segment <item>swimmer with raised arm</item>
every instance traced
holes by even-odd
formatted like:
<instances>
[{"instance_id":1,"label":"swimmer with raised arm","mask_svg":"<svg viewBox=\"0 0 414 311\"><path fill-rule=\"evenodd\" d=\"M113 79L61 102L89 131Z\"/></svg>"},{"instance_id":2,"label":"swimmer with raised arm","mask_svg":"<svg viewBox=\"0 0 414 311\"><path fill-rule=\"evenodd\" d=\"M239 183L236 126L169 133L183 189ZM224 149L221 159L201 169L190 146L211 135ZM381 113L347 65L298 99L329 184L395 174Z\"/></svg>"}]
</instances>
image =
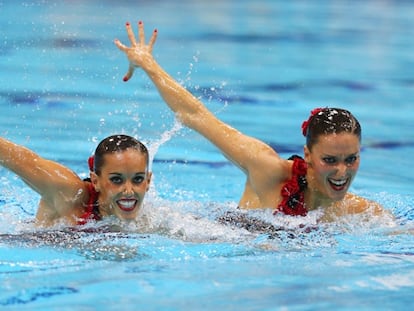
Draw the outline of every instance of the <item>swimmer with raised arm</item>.
<instances>
[{"instance_id":1,"label":"swimmer with raised arm","mask_svg":"<svg viewBox=\"0 0 414 311\"><path fill-rule=\"evenodd\" d=\"M321 208L324 212L323 220L332 220L339 216L367 212L377 215L386 213L379 204L349 193L348 190L359 168L361 143L361 128L359 122L349 111L335 108L320 108L313 110L308 120L303 123L302 130L306 138L304 149L304 157L294 156L287 160L282 158L270 146L259 140L241 133L218 119L194 96L177 82L157 63L152 54L152 50L157 36L155 29L147 45L145 41L143 22L138 22L138 40L136 39L130 24L126 23L126 30L131 46L126 46L116 39L114 44L127 55L129 67L123 81L128 81L139 66L152 81L166 103L182 123L201 134L219 148L225 156L245 173L246 177L245 189L239 202L239 207L248 209L263 208L271 208L278 212L293 215L305 215L309 211Z\"/></svg>"},{"instance_id":2,"label":"swimmer with raised arm","mask_svg":"<svg viewBox=\"0 0 414 311\"><path fill-rule=\"evenodd\" d=\"M125 135L114 135L106 138L99 143L93 156L89 158L90 178L83 180L68 168L56 162L45 159L28 149L0 137L0 164L15 173L27 184L41 196L36 218L38 225L49 226L62 221L71 225L80 225L92 220L98 220L111 215L126 221L136 219L142 206L145 195L149 188L152 174L149 170L149 157L147 149L141 142L132 137Z\"/></svg>"}]
</instances>

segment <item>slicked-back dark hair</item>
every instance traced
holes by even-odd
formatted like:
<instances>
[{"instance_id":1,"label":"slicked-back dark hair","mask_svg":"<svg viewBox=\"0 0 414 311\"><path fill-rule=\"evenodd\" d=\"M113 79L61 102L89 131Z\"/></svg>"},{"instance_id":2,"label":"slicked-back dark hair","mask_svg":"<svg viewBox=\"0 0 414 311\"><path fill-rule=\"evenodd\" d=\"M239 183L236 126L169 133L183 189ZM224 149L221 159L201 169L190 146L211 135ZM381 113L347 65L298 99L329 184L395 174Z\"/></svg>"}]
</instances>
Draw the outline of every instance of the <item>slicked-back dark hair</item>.
<instances>
[{"instance_id":1,"label":"slicked-back dark hair","mask_svg":"<svg viewBox=\"0 0 414 311\"><path fill-rule=\"evenodd\" d=\"M135 149L141 152L146 158L146 165L148 168L149 162L149 155L147 147L142 143L138 140L133 137L127 135L120 134L116 135L113 135L106 138L101 141L96 148L94 155L94 172L98 175L100 175L102 166L104 165L104 155L116 152L120 152L124 151L128 149Z\"/></svg>"},{"instance_id":2,"label":"slicked-back dark hair","mask_svg":"<svg viewBox=\"0 0 414 311\"><path fill-rule=\"evenodd\" d=\"M361 142L361 127L359 121L347 110L339 108L324 108L310 117L309 122L306 133L306 146L308 147L309 151L317 141L320 135L334 134L338 134L344 132L350 133L356 135Z\"/></svg>"}]
</instances>

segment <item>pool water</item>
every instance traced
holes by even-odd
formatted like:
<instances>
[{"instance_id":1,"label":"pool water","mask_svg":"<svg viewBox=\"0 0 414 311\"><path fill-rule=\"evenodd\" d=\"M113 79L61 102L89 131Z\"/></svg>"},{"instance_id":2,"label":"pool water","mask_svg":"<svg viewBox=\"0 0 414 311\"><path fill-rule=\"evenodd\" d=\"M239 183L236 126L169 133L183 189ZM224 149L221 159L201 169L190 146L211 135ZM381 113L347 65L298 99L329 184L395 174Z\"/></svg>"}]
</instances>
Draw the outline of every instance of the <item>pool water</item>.
<instances>
[{"instance_id":1,"label":"pool water","mask_svg":"<svg viewBox=\"0 0 414 311\"><path fill-rule=\"evenodd\" d=\"M148 145L153 157L154 182L146 200L143 227L123 227L108 232L105 228L117 225L111 221L88 225L77 230L61 226L44 229L34 227L33 222L39 197L18 178L1 167L0 176L0 309L12 310L410 310L414 305L414 211L412 155L414 151L413 111L414 85L413 30L414 4L409 1L229 1L0 1L0 135L30 148L45 157L65 164L83 177L88 175L87 160L100 140L111 134L124 133L138 137ZM316 225L318 211L303 218L274 216L269 212L252 211L247 214L285 227L284 231L252 233L217 221L224 213L234 211L244 184L243 175L203 138L178 123L147 78L139 70L128 83L121 82L128 66L126 59L112 43L115 37L127 44L124 24L144 20L148 37L154 27L159 33L154 52L161 65L188 88L222 119L244 132L268 142L285 157L302 153L304 142L299 125L316 106L337 106L351 110L363 124L363 146L361 167L351 191L377 201L396 216L394 221L387 219L348 217L331 224Z\"/></svg>"}]
</instances>

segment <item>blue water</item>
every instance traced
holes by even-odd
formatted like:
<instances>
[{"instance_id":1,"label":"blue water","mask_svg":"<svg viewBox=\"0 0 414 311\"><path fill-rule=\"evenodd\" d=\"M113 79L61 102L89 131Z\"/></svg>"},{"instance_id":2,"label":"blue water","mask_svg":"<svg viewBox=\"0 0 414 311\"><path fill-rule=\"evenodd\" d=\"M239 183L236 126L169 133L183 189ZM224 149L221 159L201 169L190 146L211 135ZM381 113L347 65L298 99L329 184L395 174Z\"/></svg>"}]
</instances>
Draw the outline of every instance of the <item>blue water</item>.
<instances>
[{"instance_id":1,"label":"blue water","mask_svg":"<svg viewBox=\"0 0 414 311\"><path fill-rule=\"evenodd\" d=\"M124 228L124 232L78 232L63 228L36 229L32 222L39 197L14 175L0 168L0 309L12 310L408 310L414 306L414 211L412 156L414 152L414 77L413 38L414 2L402 1L168 1L0 1L0 135L29 147L43 156L63 163L83 177L87 174L87 159L101 139L111 134L122 132L136 136L147 143L153 155L154 181L145 206L151 229ZM352 188L353 192L378 201L396 216L396 220L346 218L342 222L315 227L316 214L297 220L252 212L254 216L285 225L289 229L273 236L255 233L217 223L216 218L224 212L235 208L244 184L243 175L203 138L178 124L146 77L139 70L128 84L121 81L127 67L126 59L113 44L114 37L127 42L123 24L143 20L148 34L156 27L160 33L153 53L164 68L185 85L222 119L244 132L268 142L284 156L302 152L304 141L299 127L312 108L319 106L339 106L353 111L363 125L363 147L361 168Z\"/></svg>"}]
</instances>

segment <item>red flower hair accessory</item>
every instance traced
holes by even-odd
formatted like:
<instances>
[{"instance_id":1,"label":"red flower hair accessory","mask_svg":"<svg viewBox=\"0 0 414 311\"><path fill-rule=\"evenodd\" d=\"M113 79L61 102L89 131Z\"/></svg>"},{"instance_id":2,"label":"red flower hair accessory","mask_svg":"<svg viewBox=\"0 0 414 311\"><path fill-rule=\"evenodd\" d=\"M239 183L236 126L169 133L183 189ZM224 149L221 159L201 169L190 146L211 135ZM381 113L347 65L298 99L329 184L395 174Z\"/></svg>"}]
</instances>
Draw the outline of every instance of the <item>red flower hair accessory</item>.
<instances>
[{"instance_id":1,"label":"red flower hair accessory","mask_svg":"<svg viewBox=\"0 0 414 311\"><path fill-rule=\"evenodd\" d=\"M303 136L307 137L307 132L310 121L311 118L315 115L324 110L324 108L316 108L312 110L308 119L302 123L302 130Z\"/></svg>"},{"instance_id":2,"label":"red flower hair accessory","mask_svg":"<svg viewBox=\"0 0 414 311\"><path fill-rule=\"evenodd\" d=\"M89 169L92 173L94 170L94 156L90 156L88 159L88 163Z\"/></svg>"}]
</instances>

